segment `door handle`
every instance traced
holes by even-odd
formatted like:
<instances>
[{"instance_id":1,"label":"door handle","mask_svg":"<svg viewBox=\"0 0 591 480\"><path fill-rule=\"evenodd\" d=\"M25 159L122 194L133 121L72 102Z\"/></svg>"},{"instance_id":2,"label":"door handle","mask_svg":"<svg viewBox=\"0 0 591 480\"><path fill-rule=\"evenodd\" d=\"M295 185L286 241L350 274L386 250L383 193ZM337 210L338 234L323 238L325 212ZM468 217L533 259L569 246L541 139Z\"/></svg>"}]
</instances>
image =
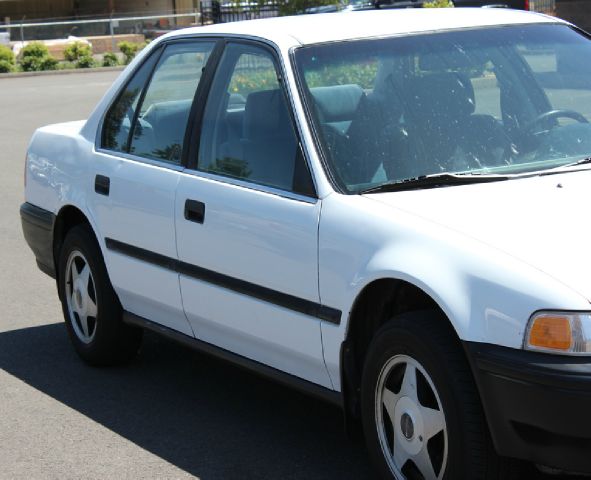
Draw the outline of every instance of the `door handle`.
<instances>
[{"instance_id":1,"label":"door handle","mask_svg":"<svg viewBox=\"0 0 591 480\"><path fill-rule=\"evenodd\" d=\"M96 175L95 180L95 192L102 195L108 196L110 192L110 178L102 175Z\"/></svg>"},{"instance_id":2,"label":"door handle","mask_svg":"<svg viewBox=\"0 0 591 480\"><path fill-rule=\"evenodd\" d=\"M205 207L205 203L195 200L187 199L185 203L184 216L186 220L202 224L204 223Z\"/></svg>"}]
</instances>

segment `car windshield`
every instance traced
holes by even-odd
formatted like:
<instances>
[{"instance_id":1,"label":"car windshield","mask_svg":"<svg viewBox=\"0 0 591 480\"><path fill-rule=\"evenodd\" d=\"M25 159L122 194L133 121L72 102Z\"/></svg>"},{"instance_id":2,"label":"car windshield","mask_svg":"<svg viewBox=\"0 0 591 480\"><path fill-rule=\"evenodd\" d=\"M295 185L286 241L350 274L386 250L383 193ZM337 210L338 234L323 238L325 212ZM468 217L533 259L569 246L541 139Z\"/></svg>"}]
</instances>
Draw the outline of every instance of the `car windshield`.
<instances>
[{"instance_id":1,"label":"car windshield","mask_svg":"<svg viewBox=\"0 0 591 480\"><path fill-rule=\"evenodd\" d=\"M569 27L557 24L534 24L472 29L386 38L358 40L302 47L295 51L295 61L312 123L331 176L345 192L357 193L432 175L449 174L474 177L508 176L559 169L591 157L591 40Z\"/></svg>"}]
</instances>

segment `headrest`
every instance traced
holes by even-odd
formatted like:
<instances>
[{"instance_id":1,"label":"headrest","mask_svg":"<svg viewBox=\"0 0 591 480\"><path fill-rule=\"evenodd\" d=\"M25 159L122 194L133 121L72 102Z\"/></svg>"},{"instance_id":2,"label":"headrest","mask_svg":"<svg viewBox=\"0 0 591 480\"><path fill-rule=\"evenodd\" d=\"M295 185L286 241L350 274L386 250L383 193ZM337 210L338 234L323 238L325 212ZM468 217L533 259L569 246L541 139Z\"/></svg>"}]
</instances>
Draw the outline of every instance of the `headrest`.
<instances>
[{"instance_id":1,"label":"headrest","mask_svg":"<svg viewBox=\"0 0 591 480\"><path fill-rule=\"evenodd\" d=\"M347 84L325 87L319 87L311 88L310 91L325 121L332 122L347 120L351 120L356 112L359 102L363 94L363 90L358 84Z\"/></svg>"},{"instance_id":2,"label":"headrest","mask_svg":"<svg viewBox=\"0 0 591 480\"><path fill-rule=\"evenodd\" d=\"M473 86L468 77L455 73L438 73L412 78L409 83L410 99L413 108L418 115L441 116L451 118L461 116L468 116L475 112L475 100Z\"/></svg>"},{"instance_id":3,"label":"headrest","mask_svg":"<svg viewBox=\"0 0 591 480\"><path fill-rule=\"evenodd\" d=\"M244 137L250 140L284 134L289 123L289 116L285 100L283 93L278 89L250 93L247 98L246 102L244 118Z\"/></svg>"}]
</instances>

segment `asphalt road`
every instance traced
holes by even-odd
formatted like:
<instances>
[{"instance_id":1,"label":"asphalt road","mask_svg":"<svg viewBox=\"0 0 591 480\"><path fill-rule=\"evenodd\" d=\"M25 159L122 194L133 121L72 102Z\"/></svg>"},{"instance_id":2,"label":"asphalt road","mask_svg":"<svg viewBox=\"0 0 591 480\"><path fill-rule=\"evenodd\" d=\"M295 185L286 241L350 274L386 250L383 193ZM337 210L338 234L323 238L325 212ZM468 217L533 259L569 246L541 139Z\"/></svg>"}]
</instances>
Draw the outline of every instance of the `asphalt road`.
<instances>
[{"instance_id":1,"label":"asphalt road","mask_svg":"<svg viewBox=\"0 0 591 480\"><path fill-rule=\"evenodd\" d=\"M0 479L200 478L204 480L294 479L355 480L372 478L363 445L345 437L340 412L333 407L223 363L175 345L149 334L139 356L131 365L122 368L98 369L87 367L75 356L67 337L53 281L36 269L33 256L22 238L18 209L23 200L23 163L27 143L35 128L45 124L86 118L118 72L105 72L7 79L0 79L0 308ZM547 478L528 475L522 478Z\"/></svg>"}]
</instances>

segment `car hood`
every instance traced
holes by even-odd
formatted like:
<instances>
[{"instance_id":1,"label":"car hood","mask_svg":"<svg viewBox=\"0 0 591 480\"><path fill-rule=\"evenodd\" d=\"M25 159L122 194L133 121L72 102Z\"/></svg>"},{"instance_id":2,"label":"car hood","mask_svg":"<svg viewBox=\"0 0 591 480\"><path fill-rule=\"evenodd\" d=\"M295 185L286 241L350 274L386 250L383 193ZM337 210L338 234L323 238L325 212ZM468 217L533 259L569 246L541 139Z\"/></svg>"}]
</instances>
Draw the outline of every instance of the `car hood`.
<instances>
[{"instance_id":1,"label":"car hood","mask_svg":"<svg viewBox=\"0 0 591 480\"><path fill-rule=\"evenodd\" d=\"M591 170L522 178L496 182L387 193L369 194L364 196L447 227L502 251L546 273L591 300L591 220L587 213L591 203Z\"/></svg>"}]
</instances>

